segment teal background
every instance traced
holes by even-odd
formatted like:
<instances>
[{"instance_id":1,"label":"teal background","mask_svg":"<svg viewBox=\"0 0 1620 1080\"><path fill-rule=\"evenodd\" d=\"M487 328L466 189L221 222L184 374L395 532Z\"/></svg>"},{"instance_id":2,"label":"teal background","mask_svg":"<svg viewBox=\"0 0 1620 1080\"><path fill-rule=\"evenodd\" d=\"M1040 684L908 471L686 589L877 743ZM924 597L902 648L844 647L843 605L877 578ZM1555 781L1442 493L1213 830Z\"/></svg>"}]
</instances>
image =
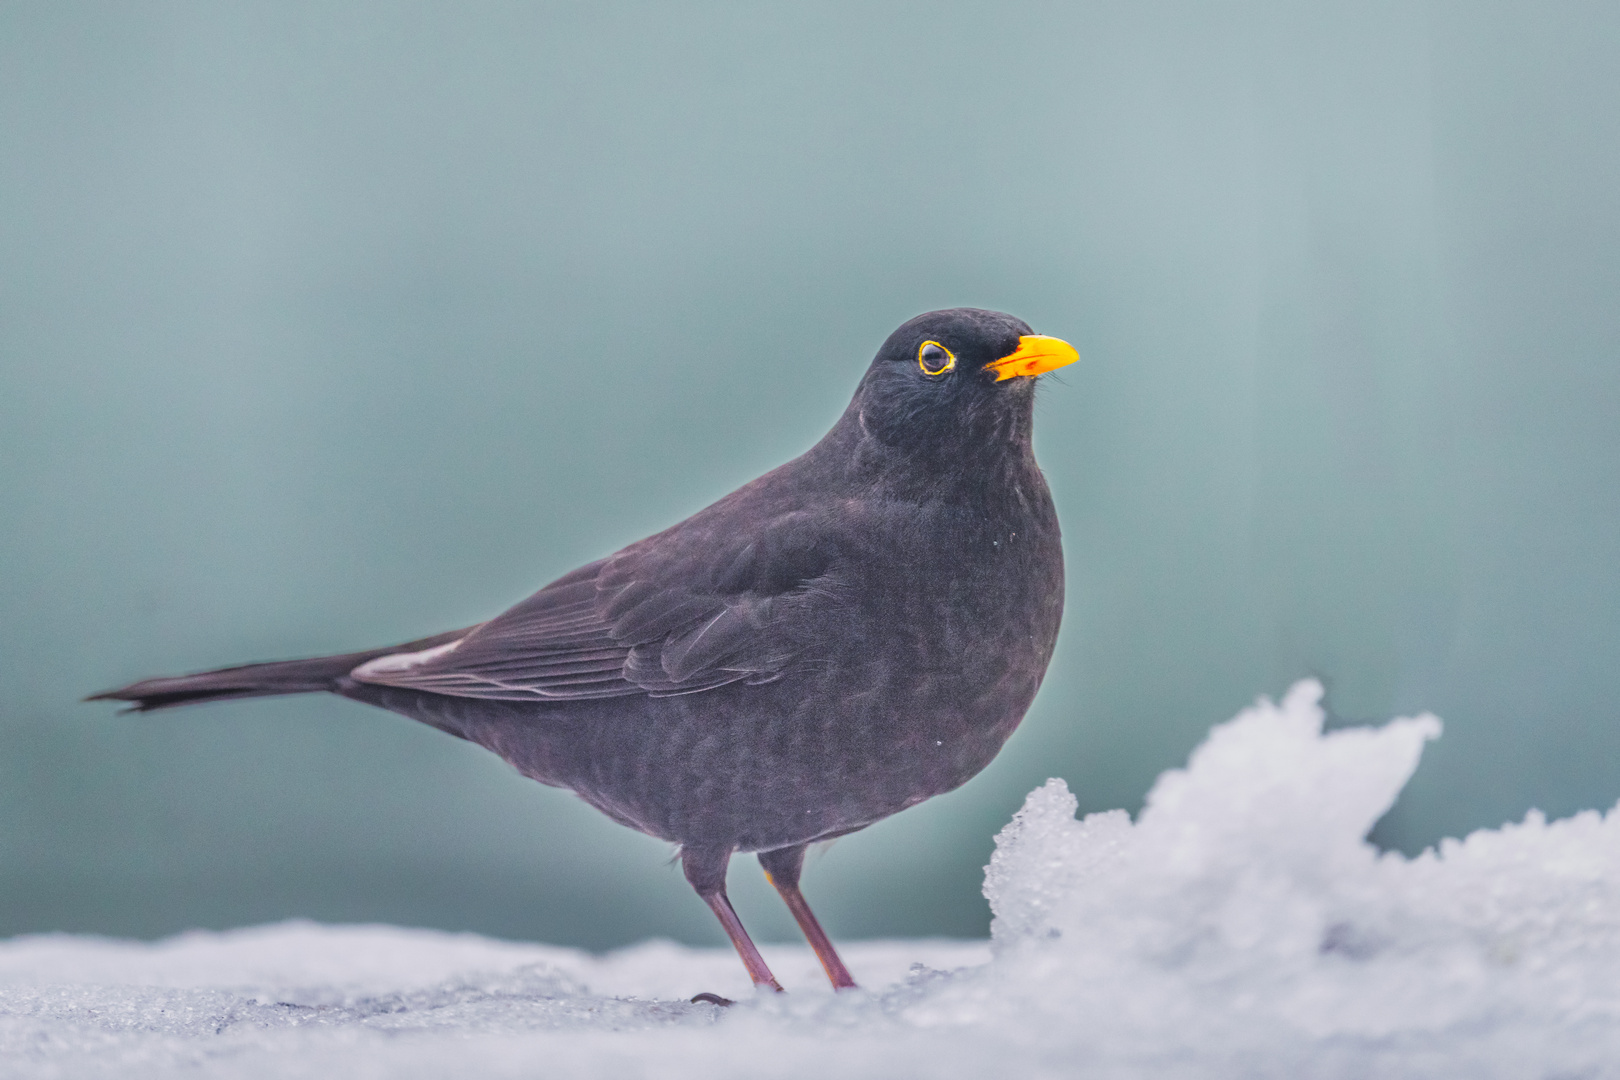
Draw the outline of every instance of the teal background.
<instances>
[{"instance_id":1,"label":"teal background","mask_svg":"<svg viewBox=\"0 0 1620 1080\"><path fill-rule=\"evenodd\" d=\"M296 916L441 926L601 947L655 935L722 940L661 844L614 826L566 794L524 781L493 756L381 711L310 696L123 719L78 697L146 675L384 644L483 619L572 567L667 525L808 446L832 422L885 334L917 311L962 304L1002 308L1078 345L1084 361L1043 388L1036 439L1065 527L1070 577L1067 623L1045 690L1007 751L970 786L840 842L810 866L806 889L834 936L983 934L989 913L977 892L994 831L1046 776L1065 776L1087 809L1137 806L1152 780L1251 698L1319 673L1343 721L1433 709L1448 725L1378 837L1408 850L1540 808L1556 816L1620 798L1620 7L1605 3L383 4L3 2L0 19L0 934L56 929L142 936ZM794 933L749 862L732 877L742 917L765 939Z\"/></svg>"}]
</instances>

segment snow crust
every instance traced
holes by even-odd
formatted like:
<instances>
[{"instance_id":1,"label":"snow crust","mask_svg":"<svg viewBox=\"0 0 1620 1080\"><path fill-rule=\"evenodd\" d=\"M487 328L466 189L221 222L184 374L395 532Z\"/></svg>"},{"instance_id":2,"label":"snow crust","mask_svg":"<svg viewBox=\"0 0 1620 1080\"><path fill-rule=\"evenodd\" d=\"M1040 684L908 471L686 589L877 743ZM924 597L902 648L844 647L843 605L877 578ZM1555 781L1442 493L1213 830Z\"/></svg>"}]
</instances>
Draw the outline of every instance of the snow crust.
<instances>
[{"instance_id":1,"label":"snow crust","mask_svg":"<svg viewBox=\"0 0 1620 1080\"><path fill-rule=\"evenodd\" d=\"M1449 841L1414 859L1377 852L1363 837L1396 797L1441 724L1429 715L1323 734L1320 685L1308 681L1214 729L1184 769L1162 775L1135 823L1121 810L1075 819L1076 801L1060 779L1037 789L999 836L984 888L995 915L991 942L852 942L843 951L864 990L833 996L806 948L766 947L766 956L792 993L750 996L733 953L651 942L605 955L430 931L290 923L223 933L193 933L151 944L45 934L0 943L0 1076L55 1077L716 1077L1620 1077L1620 808L1549 823L1533 810L1523 822ZM686 1000L704 989L739 999L730 1009Z\"/></svg>"}]
</instances>

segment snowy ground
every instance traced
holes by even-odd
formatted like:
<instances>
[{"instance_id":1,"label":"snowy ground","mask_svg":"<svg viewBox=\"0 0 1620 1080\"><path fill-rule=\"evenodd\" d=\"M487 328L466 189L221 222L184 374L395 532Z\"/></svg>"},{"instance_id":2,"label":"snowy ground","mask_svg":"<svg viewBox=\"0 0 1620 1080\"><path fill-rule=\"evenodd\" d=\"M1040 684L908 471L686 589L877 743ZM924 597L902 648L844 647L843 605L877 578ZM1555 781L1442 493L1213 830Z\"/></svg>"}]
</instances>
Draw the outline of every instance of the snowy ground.
<instances>
[{"instance_id":1,"label":"snowy ground","mask_svg":"<svg viewBox=\"0 0 1620 1080\"><path fill-rule=\"evenodd\" d=\"M1162 776L1135 824L1121 811L1074 820L1074 801L1060 780L1038 789L999 837L985 887L996 917L991 943L850 943L844 954L868 989L838 996L816 988L817 966L805 949L765 949L792 995L747 996L734 954L655 942L600 957L563 949L423 931L294 923L221 934L189 934L154 945L45 935L0 943L0 1075L11 1077L777 1077L1620 1077L1620 810L1480 832L1414 859L1378 854L1361 839L1405 783L1440 723L1428 716L1322 735L1318 685L1300 683L1279 706L1264 702L1215 730L1185 768ZM684 1001L695 986L740 998L731 1009Z\"/></svg>"}]
</instances>

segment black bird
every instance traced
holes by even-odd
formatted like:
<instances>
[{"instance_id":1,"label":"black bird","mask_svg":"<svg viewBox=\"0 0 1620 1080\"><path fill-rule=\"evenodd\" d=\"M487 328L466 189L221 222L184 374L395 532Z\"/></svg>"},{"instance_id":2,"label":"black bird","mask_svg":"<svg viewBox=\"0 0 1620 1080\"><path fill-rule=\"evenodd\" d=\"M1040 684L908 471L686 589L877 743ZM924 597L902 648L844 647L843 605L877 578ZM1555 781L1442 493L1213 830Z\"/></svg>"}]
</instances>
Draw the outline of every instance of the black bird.
<instances>
[{"instance_id":1,"label":"black bird","mask_svg":"<svg viewBox=\"0 0 1620 1080\"><path fill-rule=\"evenodd\" d=\"M735 852L754 852L838 989L856 985L798 889L806 845L849 833L962 784L988 764L1030 707L1053 652L1064 596L1059 521L1030 446L1035 376L1078 359L1074 348L1000 312L962 308L926 313L903 324L882 346L840 420L814 448L668 529L569 573L487 623L388 648L148 680L94 697L131 702L137 712L214 700L322 691L380 706L486 747L541 783L567 788L620 823L678 844L686 878L717 915L756 984L781 989L741 925L724 891L726 867Z\"/></svg>"}]
</instances>

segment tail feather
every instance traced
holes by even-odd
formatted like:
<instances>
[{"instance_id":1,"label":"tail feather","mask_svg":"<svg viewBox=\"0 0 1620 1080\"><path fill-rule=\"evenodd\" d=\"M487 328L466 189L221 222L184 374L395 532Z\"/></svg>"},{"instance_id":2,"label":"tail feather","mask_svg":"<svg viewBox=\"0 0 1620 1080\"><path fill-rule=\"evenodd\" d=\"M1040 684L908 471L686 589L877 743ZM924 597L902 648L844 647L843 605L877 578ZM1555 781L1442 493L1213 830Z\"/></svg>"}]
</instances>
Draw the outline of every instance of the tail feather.
<instances>
[{"instance_id":1,"label":"tail feather","mask_svg":"<svg viewBox=\"0 0 1620 1080\"><path fill-rule=\"evenodd\" d=\"M108 700L130 702L127 712L148 712L177 706L222 700L336 690L340 680L360 665L375 658L399 652L417 651L459 639L470 631L464 629L394 646L348 654L287 661L249 664L182 676L151 678L117 689L91 695L85 701Z\"/></svg>"}]
</instances>

